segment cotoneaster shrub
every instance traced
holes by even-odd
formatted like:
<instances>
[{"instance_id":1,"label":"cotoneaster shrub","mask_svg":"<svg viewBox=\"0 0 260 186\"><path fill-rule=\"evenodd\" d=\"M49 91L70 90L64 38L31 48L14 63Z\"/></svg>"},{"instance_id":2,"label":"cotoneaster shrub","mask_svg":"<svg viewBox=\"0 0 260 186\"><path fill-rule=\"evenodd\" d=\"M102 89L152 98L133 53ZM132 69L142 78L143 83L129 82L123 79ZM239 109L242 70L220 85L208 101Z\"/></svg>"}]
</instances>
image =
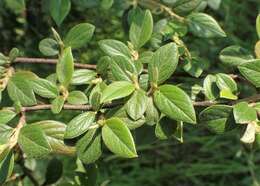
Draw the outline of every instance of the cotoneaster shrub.
<instances>
[{"instance_id":1,"label":"cotoneaster shrub","mask_svg":"<svg viewBox=\"0 0 260 186\"><path fill-rule=\"evenodd\" d=\"M24 164L25 159L38 158L45 158L53 154L58 154L78 157L77 164L84 165L73 182L67 185L95 185L95 172L97 168L95 162L99 160L104 149L108 149L118 157L129 158L138 158L138 153L135 141L135 131L146 125L153 127L156 137L161 140L173 138L183 143L183 128L189 124L205 126L214 133L221 134L235 129L241 136L241 141L252 146L259 141L260 127L257 114L260 110L260 95L256 92L260 84L260 40L256 43L254 52L236 45L230 46L220 52L219 58L226 67L236 69L237 74L227 74L220 71L213 71L210 62L198 53L190 50L186 41L187 36L211 40L222 37L227 37L226 33L212 16L201 12L206 5L215 8L220 5L214 1L190 0L140 0L126 1L119 2L127 9L125 16L127 21L128 42L123 42L112 38L108 38L98 41L98 62L94 64L83 63L74 57L74 52L87 45L95 34L96 26L85 22L73 26L65 34L61 35L53 28L46 28L52 30L52 36L39 41L39 50L45 58L38 58L22 57L20 51L15 47L7 54L0 53L1 74L0 87L1 92L2 108L0 114L0 183L19 182L20 177L16 175L13 169L15 163L20 164L25 177L29 177L33 185L49 185L57 182L61 175L61 163L55 159L50 162L44 183L39 183ZM43 1L48 13L59 28L68 15L72 5L70 0L47 1ZM49 118L32 123L27 121L27 116L36 114L41 110L50 110L54 114L59 114L66 110L77 113L73 119L67 123ZM23 63L56 65L56 72L43 77L33 71L21 70L17 64ZM18 14L25 11L26 2L22 0L4 0L4 6ZM108 9L114 4L113 0L86 1L86 6L100 6L104 9ZM198 80L199 84L193 85L186 81L182 81L182 76L188 76ZM241 95L239 86L250 86L249 95ZM256 22L257 33L260 39L260 15ZM78 2L74 6L85 5L84 1Z\"/></svg>"}]
</instances>

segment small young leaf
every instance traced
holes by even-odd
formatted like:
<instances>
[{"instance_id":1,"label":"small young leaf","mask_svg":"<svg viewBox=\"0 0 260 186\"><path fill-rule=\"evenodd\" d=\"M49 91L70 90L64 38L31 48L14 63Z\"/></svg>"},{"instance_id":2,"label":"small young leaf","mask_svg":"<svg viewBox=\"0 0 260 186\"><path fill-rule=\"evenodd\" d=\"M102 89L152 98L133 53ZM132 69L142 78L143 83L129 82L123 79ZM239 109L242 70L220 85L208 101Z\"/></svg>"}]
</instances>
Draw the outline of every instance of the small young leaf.
<instances>
[{"instance_id":1,"label":"small young leaf","mask_svg":"<svg viewBox=\"0 0 260 186\"><path fill-rule=\"evenodd\" d=\"M66 47L70 47L73 49L79 48L83 46L88 42L90 41L94 33L95 27L92 25L88 23L82 23L73 27L68 33L65 38L64 43Z\"/></svg>"},{"instance_id":2,"label":"small young leaf","mask_svg":"<svg viewBox=\"0 0 260 186\"><path fill-rule=\"evenodd\" d=\"M82 114L81 114L72 119L68 124L66 130L64 138L67 139L71 139L77 137L86 132L89 128L91 126L95 123L96 113L94 112L87 112Z\"/></svg>"},{"instance_id":3,"label":"small young leaf","mask_svg":"<svg viewBox=\"0 0 260 186\"><path fill-rule=\"evenodd\" d=\"M106 39L99 42L99 45L100 47L103 51L105 53L111 57L116 56L123 56L127 58L131 59L131 55L130 51L127 46L123 43L119 41L110 39Z\"/></svg>"},{"instance_id":4,"label":"small young leaf","mask_svg":"<svg viewBox=\"0 0 260 186\"><path fill-rule=\"evenodd\" d=\"M63 21L68 14L70 10L71 6L71 1L69 0L51 0L50 3L50 13L52 17L58 26L60 26Z\"/></svg>"},{"instance_id":5,"label":"small young leaf","mask_svg":"<svg viewBox=\"0 0 260 186\"><path fill-rule=\"evenodd\" d=\"M189 24L190 31L195 35L199 37L207 38L218 37L226 37L226 34L218 24L215 19L208 15L209 14L201 13L193 13L188 16Z\"/></svg>"},{"instance_id":6,"label":"small young leaf","mask_svg":"<svg viewBox=\"0 0 260 186\"><path fill-rule=\"evenodd\" d=\"M224 49L220 52L220 56L219 56L221 61L225 64L230 66L234 66L236 67L245 63L249 60L253 59L254 58L252 54L248 50L236 45L232 45Z\"/></svg>"},{"instance_id":7,"label":"small young leaf","mask_svg":"<svg viewBox=\"0 0 260 186\"><path fill-rule=\"evenodd\" d=\"M138 157L137 156L137 155L133 138L130 131L127 127L125 123L123 123L120 119L116 118L113 118L106 120L105 124L102 129L102 137L105 144L111 152L112 152L121 157L130 158Z\"/></svg>"},{"instance_id":8,"label":"small young leaf","mask_svg":"<svg viewBox=\"0 0 260 186\"><path fill-rule=\"evenodd\" d=\"M149 78L150 82L152 82L160 84L162 83L170 77L174 72L177 66L179 57L177 45L174 43L170 43L168 44L163 46L158 49L154 54L152 58L152 60L149 64L148 68ZM158 70L158 74L154 75L154 69L157 68ZM157 79L156 75L157 77L158 75L158 81Z\"/></svg>"},{"instance_id":9,"label":"small young leaf","mask_svg":"<svg viewBox=\"0 0 260 186\"><path fill-rule=\"evenodd\" d=\"M54 84L51 82L45 79L39 78L36 79L31 81L32 83L32 87L34 92L39 95L45 98L55 98L59 95L59 91L55 84Z\"/></svg>"},{"instance_id":10,"label":"small young leaf","mask_svg":"<svg viewBox=\"0 0 260 186\"><path fill-rule=\"evenodd\" d=\"M55 98L51 103L51 111L55 114L56 114L60 113L64 105L65 100L63 96L59 96Z\"/></svg>"},{"instance_id":11,"label":"small young leaf","mask_svg":"<svg viewBox=\"0 0 260 186\"><path fill-rule=\"evenodd\" d=\"M237 99L237 96L234 94L236 94L238 89L237 86L236 82L232 79L229 75L221 73L217 73L219 74L216 74L216 83L218 87L221 91L220 93L220 97L230 99Z\"/></svg>"},{"instance_id":12,"label":"small young leaf","mask_svg":"<svg viewBox=\"0 0 260 186\"><path fill-rule=\"evenodd\" d=\"M151 12L148 10L144 11L146 12L142 12L139 14L135 14L135 15L132 19L130 30L130 40L136 49L138 49L142 47L151 37L153 30L153 20Z\"/></svg>"},{"instance_id":13,"label":"small young leaf","mask_svg":"<svg viewBox=\"0 0 260 186\"><path fill-rule=\"evenodd\" d=\"M182 90L176 86L170 85L164 85L159 87L159 90L156 91L154 95L154 100L156 105L162 113L163 113L170 118L174 120L181 121L194 124L196 123L196 116L194 108L191 100L189 96Z\"/></svg>"},{"instance_id":14,"label":"small young leaf","mask_svg":"<svg viewBox=\"0 0 260 186\"><path fill-rule=\"evenodd\" d=\"M152 98L153 97L149 97L147 101L147 108L145 114L146 123L149 125L155 125L159 120L159 113L157 109L154 104L154 102Z\"/></svg>"},{"instance_id":15,"label":"small young leaf","mask_svg":"<svg viewBox=\"0 0 260 186\"><path fill-rule=\"evenodd\" d=\"M60 83L66 87L69 85L72 79L74 71L74 65L73 58L71 50L71 48L69 47L64 50L62 55L59 59L56 69L57 76Z\"/></svg>"},{"instance_id":16,"label":"small young leaf","mask_svg":"<svg viewBox=\"0 0 260 186\"><path fill-rule=\"evenodd\" d=\"M103 92L101 98L101 103L104 103L118 99L123 98L130 95L134 90L135 88L133 84L129 82L125 81L116 81L118 82L114 82L106 87Z\"/></svg>"},{"instance_id":17,"label":"small young leaf","mask_svg":"<svg viewBox=\"0 0 260 186\"><path fill-rule=\"evenodd\" d=\"M43 39L39 44L39 49L42 54L46 56L53 56L58 55L59 51L59 46L56 40L49 38L45 38L47 39Z\"/></svg>"},{"instance_id":18,"label":"small young leaf","mask_svg":"<svg viewBox=\"0 0 260 186\"><path fill-rule=\"evenodd\" d=\"M237 104L236 104L233 109L233 112L236 123L243 124L249 123L257 120L257 113L255 109L249 106L247 102L241 102Z\"/></svg>"},{"instance_id":19,"label":"small young leaf","mask_svg":"<svg viewBox=\"0 0 260 186\"><path fill-rule=\"evenodd\" d=\"M147 97L145 92L142 90L136 90L126 104L126 110L128 114L133 120L137 120L141 118L146 110L147 106L148 97Z\"/></svg>"},{"instance_id":20,"label":"small young leaf","mask_svg":"<svg viewBox=\"0 0 260 186\"><path fill-rule=\"evenodd\" d=\"M206 125L208 129L215 133L220 134L231 130L235 128L236 127L236 123L235 123L232 111L232 107L224 105L216 105L209 107L202 111L199 116L199 120L201 124Z\"/></svg>"},{"instance_id":21,"label":"small young leaf","mask_svg":"<svg viewBox=\"0 0 260 186\"><path fill-rule=\"evenodd\" d=\"M12 120L16 115L16 113L10 110L6 109L2 109L1 111L0 109L0 125L3 124L5 124Z\"/></svg>"},{"instance_id":22,"label":"small young leaf","mask_svg":"<svg viewBox=\"0 0 260 186\"><path fill-rule=\"evenodd\" d=\"M37 158L42 157L48 155L51 151L51 147L47 140L45 135L43 131L38 127L36 126L31 126L29 125L22 128L19 134L18 141L19 146L21 147L22 151L26 153L26 155L30 158Z\"/></svg>"},{"instance_id":23,"label":"small young leaf","mask_svg":"<svg viewBox=\"0 0 260 186\"><path fill-rule=\"evenodd\" d=\"M79 91L74 91L70 92L68 97L67 100L69 104L76 105L82 105L87 103L88 101L87 97L83 92Z\"/></svg>"},{"instance_id":24,"label":"small young leaf","mask_svg":"<svg viewBox=\"0 0 260 186\"><path fill-rule=\"evenodd\" d=\"M86 164L94 163L97 159L98 160L102 153L101 144L101 134L99 130L97 129L92 129L87 132L84 137L83 137L77 142L76 147L78 156L81 161Z\"/></svg>"},{"instance_id":25,"label":"small young leaf","mask_svg":"<svg viewBox=\"0 0 260 186\"><path fill-rule=\"evenodd\" d=\"M71 83L73 85L79 85L90 84L92 80L94 80L96 78L97 74L96 72L91 70L85 69L79 69L74 71Z\"/></svg>"}]
</instances>

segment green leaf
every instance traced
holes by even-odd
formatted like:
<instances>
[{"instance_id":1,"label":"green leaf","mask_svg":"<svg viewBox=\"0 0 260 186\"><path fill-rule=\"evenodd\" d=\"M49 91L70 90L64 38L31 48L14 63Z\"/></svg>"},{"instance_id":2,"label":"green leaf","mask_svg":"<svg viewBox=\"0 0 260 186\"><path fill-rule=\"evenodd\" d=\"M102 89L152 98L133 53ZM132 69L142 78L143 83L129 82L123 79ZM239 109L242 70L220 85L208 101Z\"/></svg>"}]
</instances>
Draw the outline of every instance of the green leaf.
<instances>
[{"instance_id":1,"label":"green leaf","mask_svg":"<svg viewBox=\"0 0 260 186\"><path fill-rule=\"evenodd\" d=\"M137 120L141 118L145 112L147 107L148 97L146 96L146 92L142 91L144 90L138 89L140 90L136 90L126 104L126 110L128 114L132 119Z\"/></svg>"},{"instance_id":2,"label":"green leaf","mask_svg":"<svg viewBox=\"0 0 260 186\"><path fill-rule=\"evenodd\" d=\"M254 58L252 54L248 50L237 45L233 45L224 49L220 52L220 56L219 56L221 61L225 64L230 66L234 66L236 67L245 63L249 60L252 60Z\"/></svg>"},{"instance_id":3,"label":"green leaf","mask_svg":"<svg viewBox=\"0 0 260 186\"><path fill-rule=\"evenodd\" d=\"M165 140L170 138L171 136L172 138L177 129L178 122L168 119L170 118L164 117L159 120L160 121L156 124L155 133L156 137L161 140Z\"/></svg>"},{"instance_id":4,"label":"green leaf","mask_svg":"<svg viewBox=\"0 0 260 186\"><path fill-rule=\"evenodd\" d=\"M51 82L45 79L39 78L36 79L30 82L32 82L32 87L34 92L39 95L45 98L55 98L59 95L59 91L55 84L54 84Z\"/></svg>"},{"instance_id":5,"label":"green leaf","mask_svg":"<svg viewBox=\"0 0 260 186\"><path fill-rule=\"evenodd\" d=\"M192 76L197 78L202 74L204 69L205 69L205 63L202 59L196 58L191 58L193 59L188 59L184 60L183 67L184 70Z\"/></svg>"},{"instance_id":6,"label":"green leaf","mask_svg":"<svg viewBox=\"0 0 260 186\"><path fill-rule=\"evenodd\" d=\"M0 65L8 64L10 62L8 57L1 53L0 54ZM1 72L2 74L2 70L1 68Z\"/></svg>"},{"instance_id":7,"label":"green leaf","mask_svg":"<svg viewBox=\"0 0 260 186\"><path fill-rule=\"evenodd\" d=\"M55 98L51 103L51 111L55 114L56 114L60 113L64 105L65 99L63 96L59 96Z\"/></svg>"},{"instance_id":8,"label":"green leaf","mask_svg":"<svg viewBox=\"0 0 260 186\"><path fill-rule=\"evenodd\" d=\"M93 109L97 111L97 109L98 111L101 105L100 98L101 100L101 95L103 91L107 86L104 82L100 82L102 83L98 83L92 90L89 96L89 100L90 104L93 108Z\"/></svg>"},{"instance_id":9,"label":"green leaf","mask_svg":"<svg viewBox=\"0 0 260 186\"><path fill-rule=\"evenodd\" d=\"M13 133L13 128L8 126L9 125L1 125L0 123L0 162L1 160L1 154L2 150L1 145L4 145L2 144L6 145L11 137Z\"/></svg>"},{"instance_id":10,"label":"green leaf","mask_svg":"<svg viewBox=\"0 0 260 186\"><path fill-rule=\"evenodd\" d=\"M74 147L68 146L64 144L64 134L66 130L66 125L63 123L57 121L47 120L43 120L45 121L41 121L34 123L30 124L30 126L35 126L39 128L43 131L46 136L46 138L51 147L52 151L52 152L60 154L74 155L75 151Z\"/></svg>"},{"instance_id":11,"label":"green leaf","mask_svg":"<svg viewBox=\"0 0 260 186\"><path fill-rule=\"evenodd\" d=\"M9 60L12 62L18 57L20 53L19 49L16 48L12 48L11 51L10 50L8 57L9 55Z\"/></svg>"},{"instance_id":12,"label":"green leaf","mask_svg":"<svg viewBox=\"0 0 260 186\"><path fill-rule=\"evenodd\" d=\"M27 80L15 75L16 76L11 77L8 83L7 90L8 90L8 94L13 101L15 102L19 102L24 106L31 106L36 104L37 103L36 100L33 90L31 86Z\"/></svg>"},{"instance_id":13,"label":"green leaf","mask_svg":"<svg viewBox=\"0 0 260 186\"><path fill-rule=\"evenodd\" d=\"M244 132L244 133L240 139L243 143L252 144L255 140L256 130L256 126L254 125L257 125L256 122L251 122L253 123L249 123L246 128Z\"/></svg>"},{"instance_id":14,"label":"green leaf","mask_svg":"<svg viewBox=\"0 0 260 186\"><path fill-rule=\"evenodd\" d=\"M147 108L145 114L146 123L149 125L155 125L159 120L159 113L157 109L154 104L153 98L151 97L149 97L147 101Z\"/></svg>"},{"instance_id":15,"label":"green leaf","mask_svg":"<svg viewBox=\"0 0 260 186\"><path fill-rule=\"evenodd\" d=\"M219 89L221 90L220 95L221 98L233 99L237 99L237 96L234 94L236 94L238 90L236 82L232 79L229 75L221 73L217 73L219 74L216 74L216 83Z\"/></svg>"},{"instance_id":16,"label":"green leaf","mask_svg":"<svg viewBox=\"0 0 260 186\"><path fill-rule=\"evenodd\" d=\"M114 0L101 0L101 7L106 10L110 9L112 6L114 2Z\"/></svg>"},{"instance_id":17,"label":"green leaf","mask_svg":"<svg viewBox=\"0 0 260 186\"><path fill-rule=\"evenodd\" d=\"M18 143L21 148L23 152L25 152L29 159L30 158L36 158L43 157L49 154L51 151L52 150L50 144L49 144L43 131L39 128L40 127L27 125L28 126L23 127L20 132L19 135L18 139Z\"/></svg>"},{"instance_id":18,"label":"green leaf","mask_svg":"<svg viewBox=\"0 0 260 186\"><path fill-rule=\"evenodd\" d=\"M118 82L114 82L107 86L104 90L101 97L101 103L104 103L118 99L123 98L130 95L135 89L135 87L132 83L125 81L116 81Z\"/></svg>"},{"instance_id":19,"label":"green leaf","mask_svg":"<svg viewBox=\"0 0 260 186\"><path fill-rule=\"evenodd\" d=\"M255 109L249 106L247 102L241 102L237 104L236 104L233 109L233 112L236 123L243 124L249 123L257 120L257 113Z\"/></svg>"},{"instance_id":20,"label":"green leaf","mask_svg":"<svg viewBox=\"0 0 260 186\"><path fill-rule=\"evenodd\" d=\"M188 16L189 26L190 31L195 35L199 37L207 38L218 37L226 37L226 34L218 24L215 19L208 15L204 13L193 13Z\"/></svg>"},{"instance_id":21,"label":"green leaf","mask_svg":"<svg viewBox=\"0 0 260 186\"><path fill-rule=\"evenodd\" d=\"M6 156L0 163L0 184L3 185L8 178L9 177L10 177L13 171L14 165L14 156L12 152L10 151Z\"/></svg>"},{"instance_id":22,"label":"green leaf","mask_svg":"<svg viewBox=\"0 0 260 186\"><path fill-rule=\"evenodd\" d=\"M163 46L158 49L154 54L152 58L152 60L149 64L148 68L149 78L150 82L152 82L160 84L164 82L165 80L169 79L174 72L177 66L179 57L177 45L174 43L170 43L168 44ZM154 69L157 69L157 74L155 75L154 73ZM157 81L157 77L156 76L158 76L158 80Z\"/></svg>"},{"instance_id":23,"label":"green leaf","mask_svg":"<svg viewBox=\"0 0 260 186\"><path fill-rule=\"evenodd\" d=\"M59 59L56 70L57 75L59 82L65 86L66 88L69 85L72 79L74 71L74 64L72 52L70 47L69 47L64 50L62 55Z\"/></svg>"},{"instance_id":24,"label":"green leaf","mask_svg":"<svg viewBox=\"0 0 260 186\"><path fill-rule=\"evenodd\" d=\"M71 1L69 0L54 0L56 1L51 0L50 3L50 13L52 17L58 26L60 26L62 22L63 22L65 18L68 14L71 8Z\"/></svg>"},{"instance_id":25,"label":"green leaf","mask_svg":"<svg viewBox=\"0 0 260 186\"><path fill-rule=\"evenodd\" d=\"M174 11L179 14L187 14L191 12L197 8L198 8L200 4L201 6L202 0L179 0L174 2Z\"/></svg>"},{"instance_id":26,"label":"green leaf","mask_svg":"<svg viewBox=\"0 0 260 186\"><path fill-rule=\"evenodd\" d=\"M59 51L59 46L56 40L49 38L45 38L47 39L43 39L39 44L39 49L42 54L46 56L53 56L58 55Z\"/></svg>"},{"instance_id":27,"label":"green leaf","mask_svg":"<svg viewBox=\"0 0 260 186\"><path fill-rule=\"evenodd\" d=\"M259 39L260 39L260 14L258 14L256 21L256 28Z\"/></svg>"},{"instance_id":28,"label":"green leaf","mask_svg":"<svg viewBox=\"0 0 260 186\"><path fill-rule=\"evenodd\" d=\"M114 56L111 61L110 64L110 66L111 72L115 80L122 81L132 81L131 78L132 74L137 74L136 69L134 65L134 62L132 61L128 58L121 56Z\"/></svg>"},{"instance_id":29,"label":"green leaf","mask_svg":"<svg viewBox=\"0 0 260 186\"><path fill-rule=\"evenodd\" d=\"M101 134L99 130L97 129L92 129L87 132L84 137L83 137L78 141L76 145L77 153L78 156L81 161L86 164L94 163L97 159L98 160L102 153L101 144Z\"/></svg>"},{"instance_id":30,"label":"green leaf","mask_svg":"<svg viewBox=\"0 0 260 186\"><path fill-rule=\"evenodd\" d=\"M76 105L82 105L87 103L88 101L87 96L81 91L73 91L71 92L70 92L68 97L67 100L69 104Z\"/></svg>"},{"instance_id":31,"label":"green leaf","mask_svg":"<svg viewBox=\"0 0 260 186\"><path fill-rule=\"evenodd\" d=\"M174 120L181 121L194 124L196 123L196 116L194 108L191 100L189 96L181 89L176 86L170 85L164 85L159 87L159 90L156 91L154 95L154 100L156 105L162 113L163 113L170 118Z\"/></svg>"},{"instance_id":32,"label":"green leaf","mask_svg":"<svg viewBox=\"0 0 260 186\"><path fill-rule=\"evenodd\" d=\"M50 185L55 183L62 177L63 169L63 165L62 161L59 160L55 158L54 158L50 160L48 164L45 176L45 181L43 185Z\"/></svg>"},{"instance_id":33,"label":"green leaf","mask_svg":"<svg viewBox=\"0 0 260 186\"><path fill-rule=\"evenodd\" d=\"M123 56L127 58L131 59L131 55L130 51L127 46L123 43L117 40L107 39L105 40L99 41L99 45L103 52L105 53L111 57L116 56Z\"/></svg>"},{"instance_id":34,"label":"green leaf","mask_svg":"<svg viewBox=\"0 0 260 186\"><path fill-rule=\"evenodd\" d=\"M85 69L79 69L74 71L71 83L73 85L79 85L90 84L92 80L94 80L96 78L97 74L96 72L91 70Z\"/></svg>"},{"instance_id":35,"label":"green leaf","mask_svg":"<svg viewBox=\"0 0 260 186\"><path fill-rule=\"evenodd\" d=\"M0 125L3 124L5 124L12 120L16 115L16 113L10 110L6 109L2 109L1 111L0 109Z\"/></svg>"},{"instance_id":36,"label":"green leaf","mask_svg":"<svg viewBox=\"0 0 260 186\"><path fill-rule=\"evenodd\" d=\"M113 118L106 120L105 124L102 129L102 137L105 144L111 152L112 152L121 157L128 158L132 158L137 157L137 155L133 138L130 131L127 127L125 123L123 123L120 119L116 118Z\"/></svg>"},{"instance_id":37,"label":"green leaf","mask_svg":"<svg viewBox=\"0 0 260 186\"><path fill-rule=\"evenodd\" d=\"M205 125L206 125L208 129L215 133L220 134L231 130L235 128L236 127L236 123L235 123L232 111L232 107L224 105L215 105L210 107L209 107L202 111L199 116L199 120L200 124Z\"/></svg>"},{"instance_id":38,"label":"green leaf","mask_svg":"<svg viewBox=\"0 0 260 186\"><path fill-rule=\"evenodd\" d=\"M95 124L96 113L94 112L86 112L77 116L70 121L67 126L64 138L67 139L71 139L79 136L87 131L91 126Z\"/></svg>"},{"instance_id":39,"label":"green leaf","mask_svg":"<svg viewBox=\"0 0 260 186\"><path fill-rule=\"evenodd\" d=\"M130 36L129 34L130 40L136 49L138 49L142 47L151 37L153 30L153 20L151 12L148 10L144 11L146 12L142 12L139 14L135 14L135 15L132 19L131 25L130 28Z\"/></svg>"},{"instance_id":40,"label":"green leaf","mask_svg":"<svg viewBox=\"0 0 260 186\"><path fill-rule=\"evenodd\" d=\"M82 23L73 27L68 33L65 38L64 43L66 47L70 47L73 49L79 48L83 46L88 42L90 41L94 33L95 28L96 27L91 24L87 23Z\"/></svg>"},{"instance_id":41,"label":"green leaf","mask_svg":"<svg viewBox=\"0 0 260 186\"><path fill-rule=\"evenodd\" d=\"M219 92L219 90L216 83L216 77L213 75L207 75L205 79L204 78L203 87L205 96L210 100L214 100L217 99Z\"/></svg>"},{"instance_id":42,"label":"green leaf","mask_svg":"<svg viewBox=\"0 0 260 186\"><path fill-rule=\"evenodd\" d=\"M253 60L246 62L248 63L244 63L244 64L239 66L238 68L241 74L254 85L258 88L260 87L260 59Z\"/></svg>"}]
</instances>

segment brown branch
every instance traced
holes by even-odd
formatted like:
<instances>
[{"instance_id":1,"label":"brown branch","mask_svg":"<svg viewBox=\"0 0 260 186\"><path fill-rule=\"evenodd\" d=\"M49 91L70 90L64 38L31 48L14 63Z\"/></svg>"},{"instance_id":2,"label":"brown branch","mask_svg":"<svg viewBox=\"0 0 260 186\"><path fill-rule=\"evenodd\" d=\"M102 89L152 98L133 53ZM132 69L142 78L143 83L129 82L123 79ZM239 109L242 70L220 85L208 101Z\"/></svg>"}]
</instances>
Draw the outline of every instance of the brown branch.
<instances>
[{"instance_id":1,"label":"brown branch","mask_svg":"<svg viewBox=\"0 0 260 186\"><path fill-rule=\"evenodd\" d=\"M45 64L56 65L58 61L57 59L53 59L39 58L32 58L22 57L18 57L20 58L16 58L16 60L12 63L17 63L38 64ZM74 66L78 68L87 69L91 69L95 70L96 69L96 65L90 64L74 63Z\"/></svg>"}]
</instances>

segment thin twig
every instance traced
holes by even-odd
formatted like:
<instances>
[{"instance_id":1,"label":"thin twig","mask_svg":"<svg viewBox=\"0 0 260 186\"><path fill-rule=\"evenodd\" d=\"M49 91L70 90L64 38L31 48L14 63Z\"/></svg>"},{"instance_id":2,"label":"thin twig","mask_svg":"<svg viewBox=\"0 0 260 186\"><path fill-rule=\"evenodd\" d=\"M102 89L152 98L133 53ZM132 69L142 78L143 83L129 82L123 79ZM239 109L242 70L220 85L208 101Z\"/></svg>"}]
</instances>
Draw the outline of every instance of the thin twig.
<instances>
[{"instance_id":1,"label":"thin twig","mask_svg":"<svg viewBox=\"0 0 260 186\"><path fill-rule=\"evenodd\" d=\"M37 64L47 64L56 65L58 61L57 59L53 59L37 58L32 58L22 57L18 57L20 58L15 58L17 59L13 62L16 63L20 63ZM96 69L96 65L92 64L86 64L78 63L74 63L74 66L78 68L87 69L91 69L95 70Z\"/></svg>"}]
</instances>

